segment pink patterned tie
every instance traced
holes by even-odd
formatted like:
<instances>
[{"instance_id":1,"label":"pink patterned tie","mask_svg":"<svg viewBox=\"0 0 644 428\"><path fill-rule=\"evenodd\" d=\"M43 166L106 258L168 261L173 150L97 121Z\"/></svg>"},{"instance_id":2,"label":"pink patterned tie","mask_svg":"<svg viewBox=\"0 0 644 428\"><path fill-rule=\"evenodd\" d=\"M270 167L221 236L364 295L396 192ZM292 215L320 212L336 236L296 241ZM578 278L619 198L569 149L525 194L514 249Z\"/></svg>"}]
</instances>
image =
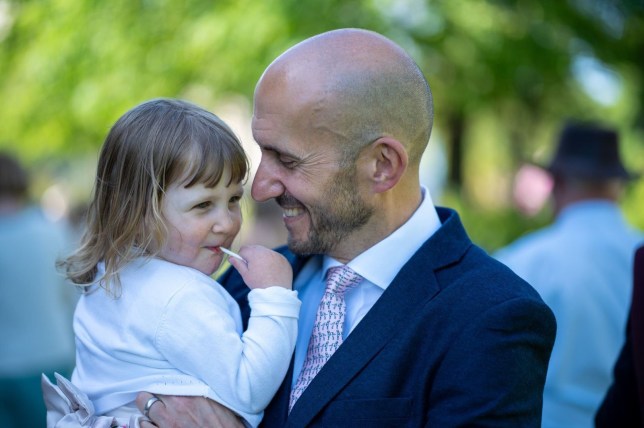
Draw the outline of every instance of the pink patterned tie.
<instances>
[{"instance_id":1,"label":"pink patterned tie","mask_svg":"<svg viewBox=\"0 0 644 428\"><path fill-rule=\"evenodd\" d=\"M318 308L315 322L307 350L306 358L290 397L289 411L322 367L341 344L343 340L342 336L346 309L344 295L348 288L355 287L363 278L347 266L338 266L329 269L327 275L326 290Z\"/></svg>"}]
</instances>

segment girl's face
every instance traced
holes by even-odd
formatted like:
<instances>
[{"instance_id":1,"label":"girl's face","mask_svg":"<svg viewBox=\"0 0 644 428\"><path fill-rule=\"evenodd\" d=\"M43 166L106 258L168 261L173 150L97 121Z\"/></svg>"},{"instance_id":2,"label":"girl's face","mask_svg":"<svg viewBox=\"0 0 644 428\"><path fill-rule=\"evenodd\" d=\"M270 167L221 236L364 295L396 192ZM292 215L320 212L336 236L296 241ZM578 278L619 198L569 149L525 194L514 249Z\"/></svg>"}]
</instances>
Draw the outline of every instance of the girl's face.
<instances>
[{"instance_id":1,"label":"girl's face","mask_svg":"<svg viewBox=\"0 0 644 428\"><path fill-rule=\"evenodd\" d=\"M209 188L200 183L187 188L180 182L174 183L167 188L161 204L161 211L168 229L168 238L159 255L162 259L196 269L207 275L213 274L222 262L224 256L219 247L230 247L241 227L242 217L240 203L243 192L242 183L233 183L225 187L231 173L226 169L217 187Z\"/></svg>"}]
</instances>

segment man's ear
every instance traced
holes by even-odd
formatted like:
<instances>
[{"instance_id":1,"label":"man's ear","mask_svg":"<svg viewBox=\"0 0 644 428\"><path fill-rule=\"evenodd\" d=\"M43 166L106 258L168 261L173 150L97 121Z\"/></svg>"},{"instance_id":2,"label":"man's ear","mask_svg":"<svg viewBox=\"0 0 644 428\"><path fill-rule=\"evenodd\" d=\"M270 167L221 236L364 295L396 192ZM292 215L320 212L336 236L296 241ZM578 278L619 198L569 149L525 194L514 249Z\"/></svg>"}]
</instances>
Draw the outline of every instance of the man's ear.
<instances>
[{"instance_id":1,"label":"man's ear","mask_svg":"<svg viewBox=\"0 0 644 428\"><path fill-rule=\"evenodd\" d=\"M401 142L391 137L382 137L371 143L368 151L369 155L368 162L370 178L374 191L378 193L384 192L392 188L398 183L405 172L408 164L408 157L406 149Z\"/></svg>"}]
</instances>

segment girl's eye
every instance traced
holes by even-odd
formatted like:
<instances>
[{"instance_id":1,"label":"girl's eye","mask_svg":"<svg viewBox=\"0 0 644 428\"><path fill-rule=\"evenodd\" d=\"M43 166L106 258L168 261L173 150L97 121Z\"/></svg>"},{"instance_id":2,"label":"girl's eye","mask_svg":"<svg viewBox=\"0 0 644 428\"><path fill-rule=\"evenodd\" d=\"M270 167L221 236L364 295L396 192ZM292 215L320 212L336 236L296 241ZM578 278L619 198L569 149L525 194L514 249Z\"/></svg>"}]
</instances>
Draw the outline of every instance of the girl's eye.
<instances>
[{"instance_id":1,"label":"girl's eye","mask_svg":"<svg viewBox=\"0 0 644 428\"><path fill-rule=\"evenodd\" d=\"M241 198L242 200L241 196L234 196L230 199L230 203L234 204L240 202Z\"/></svg>"},{"instance_id":2,"label":"girl's eye","mask_svg":"<svg viewBox=\"0 0 644 428\"><path fill-rule=\"evenodd\" d=\"M207 208L212 204L208 201L205 201L195 205L194 208L197 209L203 209Z\"/></svg>"}]
</instances>

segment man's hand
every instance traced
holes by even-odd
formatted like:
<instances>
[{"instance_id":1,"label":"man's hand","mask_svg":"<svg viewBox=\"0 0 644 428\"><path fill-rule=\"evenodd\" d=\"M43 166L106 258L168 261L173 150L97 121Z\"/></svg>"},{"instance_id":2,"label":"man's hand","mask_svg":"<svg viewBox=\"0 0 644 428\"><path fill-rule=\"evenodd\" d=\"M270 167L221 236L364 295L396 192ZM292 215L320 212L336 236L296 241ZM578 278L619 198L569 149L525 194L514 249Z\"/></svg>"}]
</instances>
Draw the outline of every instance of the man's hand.
<instances>
[{"instance_id":1,"label":"man's hand","mask_svg":"<svg viewBox=\"0 0 644 428\"><path fill-rule=\"evenodd\" d=\"M220 404L207 398L192 396L174 396L156 395L161 400L154 403L150 408L148 414L151 422L141 421L140 428L201 428L205 427L226 428L243 428L244 426L240 418L227 408ZM140 392L136 399L136 405L142 413L147 402L153 395L146 392Z\"/></svg>"}]
</instances>

